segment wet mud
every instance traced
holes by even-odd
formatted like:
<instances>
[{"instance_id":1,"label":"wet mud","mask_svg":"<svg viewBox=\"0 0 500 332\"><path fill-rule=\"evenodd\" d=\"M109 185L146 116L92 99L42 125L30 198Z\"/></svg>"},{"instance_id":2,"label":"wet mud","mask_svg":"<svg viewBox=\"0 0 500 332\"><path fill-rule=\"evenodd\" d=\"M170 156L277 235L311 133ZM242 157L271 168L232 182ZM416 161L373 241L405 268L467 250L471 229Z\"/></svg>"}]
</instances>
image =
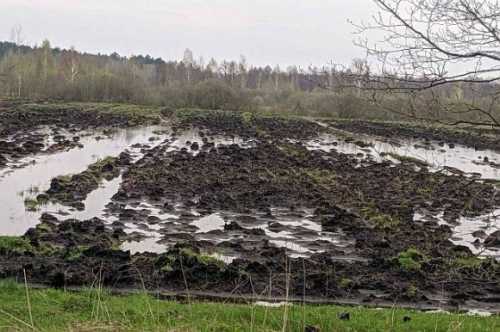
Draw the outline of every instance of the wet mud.
<instances>
[{"instance_id":1,"label":"wet mud","mask_svg":"<svg viewBox=\"0 0 500 332\"><path fill-rule=\"evenodd\" d=\"M49 201L73 207L79 210L84 210L85 206L83 202L92 191L96 190L104 179L110 181L116 178L120 175L123 168L130 164L131 160L130 154L126 152L122 152L118 157L109 157L98 161L90 165L87 170L77 174L66 176L60 176L51 180L50 187L45 193L39 194L36 198L37 204L43 204Z\"/></svg>"},{"instance_id":2,"label":"wet mud","mask_svg":"<svg viewBox=\"0 0 500 332\"><path fill-rule=\"evenodd\" d=\"M135 126L139 124L158 124L159 118L155 116L136 114L131 115L123 112L113 112L114 105L59 104L43 103L27 103L8 101L0 101L0 168L4 167L13 162L28 156L34 155L42 152L49 153L80 147L79 140L81 131L104 127L110 128Z\"/></svg>"},{"instance_id":3,"label":"wet mud","mask_svg":"<svg viewBox=\"0 0 500 332\"><path fill-rule=\"evenodd\" d=\"M86 170L68 177L54 179L41 198L83 209L87 198L97 191L102 181L119 180L119 184L103 211L95 218L77 219L55 213L43 213L39 224L17 239L16 247L0 242L0 276L21 278L24 268L33 282L62 287L88 285L98 280L108 287L161 289L175 291L220 292L235 294L348 299L361 303L401 302L419 305L481 308L492 311L500 305L499 229L495 216L500 207L500 199L495 182L461 172L438 171L430 165L411 158L380 159L343 152L340 147L321 149L309 144L331 130L311 121L258 116L238 113L184 111L169 117L169 137L151 138L150 144L140 145L141 155L135 159L126 154L89 165ZM480 222L481 226L457 241L464 225ZM451 144L466 143L467 138L452 138ZM356 146L367 151L371 147L361 140ZM485 143L488 149L496 150L495 143ZM418 136L423 141L435 133Z\"/></svg>"},{"instance_id":4,"label":"wet mud","mask_svg":"<svg viewBox=\"0 0 500 332\"><path fill-rule=\"evenodd\" d=\"M451 126L452 127L440 126L426 126L415 124L410 125L408 124L376 122L352 120L354 121L327 121L328 125L334 128L353 133L374 135L389 138L402 138L419 139L425 141L431 140L436 141L453 146L459 144L481 150L491 150L500 151L500 131L496 129L487 128Z\"/></svg>"}]
</instances>

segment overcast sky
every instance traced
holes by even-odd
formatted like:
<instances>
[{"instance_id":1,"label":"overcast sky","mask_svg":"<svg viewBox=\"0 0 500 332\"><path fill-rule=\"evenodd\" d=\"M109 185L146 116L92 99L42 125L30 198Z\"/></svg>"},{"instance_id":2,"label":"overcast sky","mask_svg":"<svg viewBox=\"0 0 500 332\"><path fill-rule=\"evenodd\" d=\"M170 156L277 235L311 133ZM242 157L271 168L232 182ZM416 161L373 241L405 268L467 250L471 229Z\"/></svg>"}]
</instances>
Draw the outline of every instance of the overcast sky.
<instances>
[{"instance_id":1,"label":"overcast sky","mask_svg":"<svg viewBox=\"0 0 500 332\"><path fill-rule=\"evenodd\" d=\"M192 49L197 59L201 55L207 60L211 57L218 59L239 59L239 55L245 55L249 63L255 65L278 64L284 67L294 64L304 67L313 64L319 66L325 65L331 61L347 64L355 57L364 57L363 51L353 45L353 29L348 20L360 21L368 19L377 9L371 0L151 0L0 0L0 39L9 40L12 26L22 25L24 38L28 44L40 43L46 37L53 45L67 48L73 46L82 51L108 53L115 51L123 55L146 54L167 59L180 59L185 48Z\"/></svg>"}]
</instances>

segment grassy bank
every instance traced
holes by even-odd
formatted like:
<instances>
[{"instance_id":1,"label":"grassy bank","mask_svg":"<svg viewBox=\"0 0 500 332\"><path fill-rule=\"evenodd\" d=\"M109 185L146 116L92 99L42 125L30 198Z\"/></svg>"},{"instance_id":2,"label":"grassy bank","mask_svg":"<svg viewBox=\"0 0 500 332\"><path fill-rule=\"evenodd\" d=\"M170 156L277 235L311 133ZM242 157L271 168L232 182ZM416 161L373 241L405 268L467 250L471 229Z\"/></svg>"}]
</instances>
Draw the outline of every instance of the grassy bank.
<instances>
[{"instance_id":1,"label":"grassy bank","mask_svg":"<svg viewBox=\"0 0 500 332\"><path fill-rule=\"evenodd\" d=\"M482 317L440 313L425 313L398 309L392 310L380 310L355 307L321 306L307 306L295 305L287 307L272 308L253 305L240 305L213 303L180 303L169 301L161 301L145 295L113 296L97 289L77 293L50 289L44 290L26 289L23 285L10 281L0 281L0 329L8 331L15 330L58 331L64 330L77 331L92 331L96 330L115 331L304 331L306 326L316 326L322 331L500 331L500 317ZM350 320L343 320L338 317L349 312Z\"/></svg>"}]
</instances>

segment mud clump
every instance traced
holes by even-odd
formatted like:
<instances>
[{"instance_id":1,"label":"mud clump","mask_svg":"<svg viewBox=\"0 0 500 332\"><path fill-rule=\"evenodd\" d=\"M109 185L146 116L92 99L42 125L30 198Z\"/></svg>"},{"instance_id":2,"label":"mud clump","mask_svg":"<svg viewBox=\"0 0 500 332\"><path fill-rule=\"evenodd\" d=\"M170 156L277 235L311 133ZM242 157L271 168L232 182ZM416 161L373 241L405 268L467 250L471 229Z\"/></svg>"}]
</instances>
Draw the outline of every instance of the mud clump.
<instances>
[{"instance_id":1,"label":"mud clump","mask_svg":"<svg viewBox=\"0 0 500 332\"><path fill-rule=\"evenodd\" d=\"M97 275L104 285L116 287L139 287L142 282L151 287L156 283L168 289L181 289L185 279L194 287L209 282L218 285L227 281L229 277L234 278L235 271L226 268L222 262L208 256L201 255L198 249L189 247L177 246L162 255L146 254L132 256L127 252L117 249L127 235L121 230L112 230L106 227L102 221L96 218L85 221L70 220L60 221L49 215L44 215L44 221L35 228L29 230L18 242L28 249L22 251L8 250L0 253L0 275L7 277L18 277L26 270L31 281L61 287L69 285L83 286L93 284Z\"/></svg>"},{"instance_id":2,"label":"mud clump","mask_svg":"<svg viewBox=\"0 0 500 332\"><path fill-rule=\"evenodd\" d=\"M24 237L29 240L32 245L37 246L49 245L55 247L62 248L66 248L74 246L99 246L105 248L110 248L119 243L119 239L126 235L121 231L111 230L107 228L101 220L97 218L85 221L71 220L60 221L50 214L45 214L42 218L42 223L36 227L29 230Z\"/></svg>"},{"instance_id":3,"label":"mud clump","mask_svg":"<svg viewBox=\"0 0 500 332\"><path fill-rule=\"evenodd\" d=\"M109 127L125 127L134 126L140 124L156 124L159 120L154 111L146 112L148 107L143 107L142 111L133 106L106 104L89 104L70 103L66 104L60 103L44 104L26 103L8 105L5 110L0 113L0 135L11 133L19 133L20 130L33 128L45 125L81 130L106 126Z\"/></svg>"},{"instance_id":4,"label":"mud clump","mask_svg":"<svg viewBox=\"0 0 500 332\"><path fill-rule=\"evenodd\" d=\"M33 155L41 152L45 147L42 137L36 135L31 133L27 133L26 135L21 135L17 137L12 141L4 141L0 140L0 166L5 166L8 160L15 160L20 159L29 155Z\"/></svg>"},{"instance_id":5,"label":"mud clump","mask_svg":"<svg viewBox=\"0 0 500 332\"><path fill-rule=\"evenodd\" d=\"M121 191L115 198L121 200L143 198L170 204L175 201L201 209L215 209L235 211L254 209L265 211L274 206L292 208L301 206L314 209L323 206L343 206L365 219L373 226L382 229L395 228L411 220L415 208L444 209L456 212L455 219L464 214L473 216L490 211L500 202L494 186L461 177L429 172L425 168L417 171L411 165L369 162L363 167L356 167L357 161L349 156L333 152L310 151L299 144L282 143L272 144L262 143L253 148L241 148L236 145L226 146L202 152L196 155L180 152L166 152L166 147L160 147L128 169L124 174ZM473 194L482 191L481 197Z\"/></svg>"},{"instance_id":6,"label":"mud clump","mask_svg":"<svg viewBox=\"0 0 500 332\"><path fill-rule=\"evenodd\" d=\"M2 167L6 166L8 161L7 159L4 155L0 154L0 167Z\"/></svg>"},{"instance_id":7,"label":"mud clump","mask_svg":"<svg viewBox=\"0 0 500 332\"><path fill-rule=\"evenodd\" d=\"M485 239L484 243L486 247L496 247L500 248L500 231L496 231L490 235Z\"/></svg>"}]
</instances>

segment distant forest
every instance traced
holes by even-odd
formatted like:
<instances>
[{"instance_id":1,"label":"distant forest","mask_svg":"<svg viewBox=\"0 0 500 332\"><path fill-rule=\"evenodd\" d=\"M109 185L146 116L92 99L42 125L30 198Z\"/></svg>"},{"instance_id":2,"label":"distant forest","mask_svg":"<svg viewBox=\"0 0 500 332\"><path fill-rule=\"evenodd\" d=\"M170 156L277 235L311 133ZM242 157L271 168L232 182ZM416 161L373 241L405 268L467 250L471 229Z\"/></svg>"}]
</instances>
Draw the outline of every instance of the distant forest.
<instances>
[{"instance_id":1,"label":"distant forest","mask_svg":"<svg viewBox=\"0 0 500 332\"><path fill-rule=\"evenodd\" d=\"M0 97L46 100L108 102L121 102L179 108L223 109L241 111L258 111L281 112L314 116L333 116L345 118L358 118L396 120L407 118L409 113L413 114L421 112L439 118L439 110L433 110L431 104L412 105L412 109L408 109L407 96L387 95L382 104L371 101L371 94L356 87L356 81L346 81L346 77L370 75L370 67L361 60L356 60L341 72L334 67L311 67L302 70L293 66L285 69L270 66L256 67L249 64L243 56L237 61L221 61L196 59L190 50L186 50L182 61L167 61L147 55L125 57L115 53L108 55L82 53L72 49L53 48L48 40L39 46L31 47L9 42L0 42ZM481 93L462 85L443 87L439 92L441 98L462 100L480 97ZM474 118L480 116L475 114L459 114L454 117Z\"/></svg>"}]
</instances>

